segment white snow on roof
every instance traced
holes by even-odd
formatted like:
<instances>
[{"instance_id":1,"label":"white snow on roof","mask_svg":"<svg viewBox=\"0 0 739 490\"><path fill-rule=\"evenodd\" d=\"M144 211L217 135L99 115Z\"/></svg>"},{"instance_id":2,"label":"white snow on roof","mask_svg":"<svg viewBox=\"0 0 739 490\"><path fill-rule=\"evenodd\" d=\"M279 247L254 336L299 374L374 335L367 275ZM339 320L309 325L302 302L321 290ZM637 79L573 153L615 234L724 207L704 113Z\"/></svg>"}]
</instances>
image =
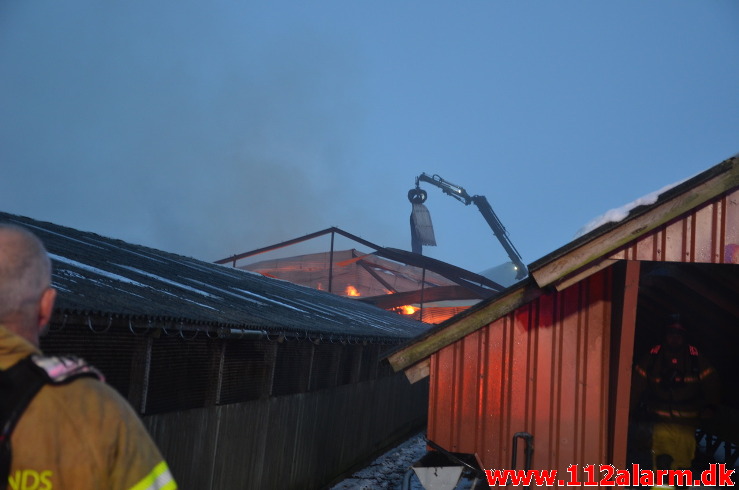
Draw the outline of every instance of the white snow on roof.
<instances>
[{"instance_id":1,"label":"white snow on roof","mask_svg":"<svg viewBox=\"0 0 739 490\"><path fill-rule=\"evenodd\" d=\"M166 261L158 259L153 256L137 252L128 248L121 247L117 246L112 243L104 241L88 238L89 242L96 242L101 244L109 248L113 248L121 251L127 253L131 254L150 260L164 264L166 264ZM86 242L80 242L83 243L88 243Z\"/></svg>"},{"instance_id":2,"label":"white snow on roof","mask_svg":"<svg viewBox=\"0 0 739 490\"><path fill-rule=\"evenodd\" d=\"M59 262L65 263L86 271L91 272L100 276L134 285L140 287L145 288L148 286L123 276L81 263L71 259L50 253L49 254L50 258Z\"/></svg>"},{"instance_id":3,"label":"white snow on roof","mask_svg":"<svg viewBox=\"0 0 739 490\"><path fill-rule=\"evenodd\" d=\"M257 301L256 299L252 298L242 295L205 283L189 278L187 280L219 292L225 295L228 295L240 299L246 300L250 302L254 303L258 305L267 306L264 302Z\"/></svg>"},{"instance_id":4,"label":"white snow on roof","mask_svg":"<svg viewBox=\"0 0 739 490\"><path fill-rule=\"evenodd\" d=\"M263 296L246 290L237 288L232 288L239 292L252 297L257 298L266 302L279 305L302 313L306 313L306 311L301 309L279 301Z\"/></svg>"},{"instance_id":5,"label":"white snow on roof","mask_svg":"<svg viewBox=\"0 0 739 490\"><path fill-rule=\"evenodd\" d=\"M24 227L37 229L47 233L61 237L65 239L100 249L104 248L88 242L76 239L60 233L54 232L46 228L41 227L11 219L10 221L17 223Z\"/></svg>"},{"instance_id":6,"label":"white snow on roof","mask_svg":"<svg viewBox=\"0 0 739 490\"><path fill-rule=\"evenodd\" d=\"M600 216L592 220L584 226L576 233L575 238L578 238L587 234L605 224L611 222L617 222L621 221L627 217L633 209L643 205L652 205L658 200L659 196L680 184L689 179L685 179L672 184L668 185L658 190L641 197L634 201L621 207L612 209Z\"/></svg>"},{"instance_id":7,"label":"white snow on roof","mask_svg":"<svg viewBox=\"0 0 739 490\"><path fill-rule=\"evenodd\" d=\"M169 285L183 289L200 295L212 298L221 299L221 298L196 288L174 281L162 277L136 268L120 264L113 264L115 265L135 273L142 275Z\"/></svg>"}]
</instances>

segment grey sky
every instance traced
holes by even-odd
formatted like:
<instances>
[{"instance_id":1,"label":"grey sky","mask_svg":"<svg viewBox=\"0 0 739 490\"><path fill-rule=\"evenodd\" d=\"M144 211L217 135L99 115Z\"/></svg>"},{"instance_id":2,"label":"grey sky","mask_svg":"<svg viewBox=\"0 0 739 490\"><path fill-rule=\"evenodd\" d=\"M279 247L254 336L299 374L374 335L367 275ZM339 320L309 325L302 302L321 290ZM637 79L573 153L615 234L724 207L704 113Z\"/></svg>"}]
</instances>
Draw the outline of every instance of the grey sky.
<instances>
[{"instance_id":1,"label":"grey sky","mask_svg":"<svg viewBox=\"0 0 739 490\"><path fill-rule=\"evenodd\" d=\"M385 246L410 248L408 190L420 172L435 173L489 199L527 263L566 243L590 218L713 165L739 151L739 8L735 2L668 1L611 3L483 2L266 3L221 1L101 2L75 0L61 3L5 1L0 8L0 209L211 261L335 225ZM478 213L427 187L438 245L427 254L478 271L507 259Z\"/></svg>"}]
</instances>

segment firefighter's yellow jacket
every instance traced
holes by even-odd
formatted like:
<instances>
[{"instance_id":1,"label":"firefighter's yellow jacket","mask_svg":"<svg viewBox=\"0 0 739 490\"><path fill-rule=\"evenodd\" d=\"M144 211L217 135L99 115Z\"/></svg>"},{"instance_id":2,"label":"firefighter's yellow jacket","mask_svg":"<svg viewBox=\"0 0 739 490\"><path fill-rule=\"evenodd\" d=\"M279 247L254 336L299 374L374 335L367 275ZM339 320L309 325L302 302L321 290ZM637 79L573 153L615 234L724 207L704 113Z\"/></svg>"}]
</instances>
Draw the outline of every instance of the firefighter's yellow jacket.
<instances>
[{"instance_id":1,"label":"firefighter's yellow jacket","mask_svg":"<svg viewBox=\"0 0 739 490\"><path fill-rule=\"evenodd\" d=\"M42 387L19 421L12 435L12 462L7 488L14 490L114 490L133 489L138 490L173 489L177 487L163 458L137 415L123 397L105 383L91 377L83 377L62 385L46 385ZM26 356L40 352L30 343L0 326L0 369L5 370Z\"/></svg>"}]
</instances>

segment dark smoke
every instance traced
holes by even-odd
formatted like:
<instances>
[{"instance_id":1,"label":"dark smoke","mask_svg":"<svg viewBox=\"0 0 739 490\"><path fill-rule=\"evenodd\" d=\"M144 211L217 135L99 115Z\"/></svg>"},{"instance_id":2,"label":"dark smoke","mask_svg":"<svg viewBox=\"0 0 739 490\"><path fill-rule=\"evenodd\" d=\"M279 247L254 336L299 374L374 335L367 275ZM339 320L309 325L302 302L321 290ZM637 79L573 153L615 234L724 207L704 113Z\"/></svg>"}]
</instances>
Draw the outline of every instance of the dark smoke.
<instances>
[{"instance_id":1,"label":"dark smoke","mask_svg":"<svg viewBox=\"0 0 739 490\"><path fill-rule=\"evenodd\" d=\"M213 260L339 224L349 215L360 223L365 210L353 206L343 183L348 179L361 106L356 95L356 57L346 42L339 42L329 33L315 33L289 25L275 26L268 35L259 26L263 19L252 8L197 2L72 2L3 2L0 11L0 156L4 176L0 180L0 209L208 260Z\"/></svg>"}]
</instances>

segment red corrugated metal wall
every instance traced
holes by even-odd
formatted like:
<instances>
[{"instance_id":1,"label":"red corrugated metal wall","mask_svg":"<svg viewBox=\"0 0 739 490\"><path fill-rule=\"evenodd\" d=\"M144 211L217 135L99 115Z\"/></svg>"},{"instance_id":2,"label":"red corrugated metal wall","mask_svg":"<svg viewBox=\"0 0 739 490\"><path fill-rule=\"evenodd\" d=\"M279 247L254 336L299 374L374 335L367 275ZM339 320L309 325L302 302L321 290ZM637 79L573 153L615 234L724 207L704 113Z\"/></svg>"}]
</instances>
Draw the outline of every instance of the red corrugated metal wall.
<instances>
[{"instance_id":1,"label":"red corrugated metal wall","mask_svg":"<svg viewBox=\"0 0 739 490\"><path fill-rule=\"evenodd\" d=\"M636 241L630 246L614 254L611 258L633 260L668 261L688 263L739 263L739 199L739 189L695 209L691 213L672 223L662 227Z\"/></svg>"},{"instance_id":2,"label":"red corrugated metal wall","mask_svg":"<svg viewBox=\"0 0 739 490\"><path fill-rule=\"evenodd\" d=\"M476 454L484 468L511 468L513 434L527 431L534 436L533 468L565 471L570 464L609 463L608 427L614 414L609 414L609 371L612 363L610 347L614 269L606 268L560 292L552 291L431 355L428 438L450 451ZM734 190L657 229L611 255L612 259L712 263L739 263L739 190ZM523 442L518 449L518 468L523 468ZM615 407L620 410L629 400L615 400Z\"/></svg>"},{"instance_id":3,"label":"red corrugated metal wall","mask_svg":"<svg viewBox=\"0 0 739 490\"><path fill-rule=\"evenodd\" d=\"M563 291L547 294L439 351L431 357L431 380L429 408L428 438L450 451L477 454L484 468L510 468L513 434L524 431L534 435L533 468L565 470L572 463L604 463L607 455L607 421L612 281L612 271L607 269ZM523 443L519 443L518 468L524 468Z\"/></svg>"}]
</instances>

